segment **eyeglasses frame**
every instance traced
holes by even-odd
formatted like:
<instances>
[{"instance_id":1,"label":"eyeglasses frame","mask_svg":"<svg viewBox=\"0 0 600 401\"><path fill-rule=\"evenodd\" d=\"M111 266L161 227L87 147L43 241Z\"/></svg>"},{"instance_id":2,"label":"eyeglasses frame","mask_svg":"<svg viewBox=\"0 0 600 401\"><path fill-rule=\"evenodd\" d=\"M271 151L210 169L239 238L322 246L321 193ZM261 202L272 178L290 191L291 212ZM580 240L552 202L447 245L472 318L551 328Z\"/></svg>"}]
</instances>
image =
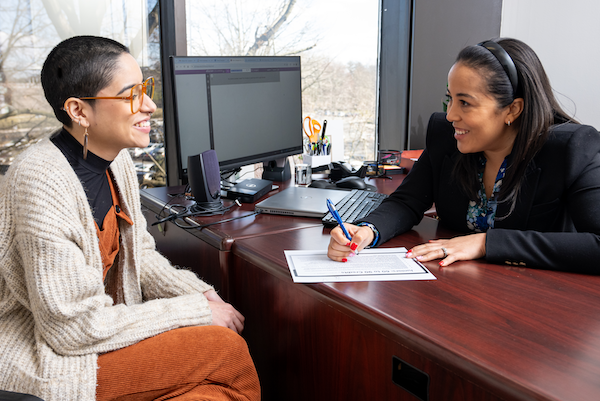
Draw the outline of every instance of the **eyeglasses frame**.
<instances>
[{"instance_id":1,"label":"eyeglasses frame","mask_svg":"<svg viewBox=\"0 0 600 401\"><path fill-rule=\"evenodd\" d=\"M141 84L134 85L131 89L130 96L122 97L124 96L118 97L81 97L78 99L85 100L108 99L129 100L132 114L136 114L141 109L141 105L143 105L143 97L146 93L148 85L148 82L150 82L152 90L150 97L151 100L153 97L155 86L154 77L149 77ZM140 101L140 107L137 111L133 111L134 107L133 106L133 91L138 85L142 85L142 98Z\"/></svg>"}]
</instances>

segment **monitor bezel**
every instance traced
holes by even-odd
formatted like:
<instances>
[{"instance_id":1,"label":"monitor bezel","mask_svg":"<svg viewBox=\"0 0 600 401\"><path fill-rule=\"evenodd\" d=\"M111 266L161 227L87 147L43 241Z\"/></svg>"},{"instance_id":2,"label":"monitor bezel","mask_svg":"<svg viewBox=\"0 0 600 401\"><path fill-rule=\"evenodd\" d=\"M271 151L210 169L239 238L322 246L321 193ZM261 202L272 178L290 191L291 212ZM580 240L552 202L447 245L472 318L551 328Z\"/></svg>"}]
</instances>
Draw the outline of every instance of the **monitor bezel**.
<instances>
[{"instance_id":1,"label":"monitor bezel","mask_svg":"<svg viewBox=\"0 0 600 401\"><path fill-rule=\"evenodd\" d=\"M292 147L282 149L278 149L266 152L228 160L219 160L219 167L221 172L238 169L247 165L259 163L269 163L275 161L278 165L288 157L304 153L303 152L302 119L302 101L300 101L300 112L298 120L298 144ZM175 136L178 173L178 177L183 184L187 183L187 169L183 169L183 164L181 152L180 131L177 104L177 92L175 64L175 60L201 58L207 59L216 58L296 58L300 69L299 92L302 95L301 64L301 56L169 56L171 70L174 120ZM198 154L203 151L209 149L199 149ZM214 144L211 143L211 149L214 149Z\"/></svg>"}]
</instances>

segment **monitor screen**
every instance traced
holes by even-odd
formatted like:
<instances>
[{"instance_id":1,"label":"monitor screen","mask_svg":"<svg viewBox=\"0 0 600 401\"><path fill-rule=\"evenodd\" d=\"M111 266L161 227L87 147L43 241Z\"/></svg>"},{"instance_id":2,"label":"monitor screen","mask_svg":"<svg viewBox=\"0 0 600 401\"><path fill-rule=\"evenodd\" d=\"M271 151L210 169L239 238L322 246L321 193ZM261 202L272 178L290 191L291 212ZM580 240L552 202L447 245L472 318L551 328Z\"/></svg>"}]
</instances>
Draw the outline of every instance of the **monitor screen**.
<instances>
[{"instance_id":1,"label":"monitor screen","mask_svg":"<svg viewBox=\"0 0 600 401\"><path fill-rule=\"evenodd\" d=\"M172 61L174 96L180 175L182 179L187 175L187 158L209 149L215 149L221 171L259 162L267 162L302 153L302 121L300 56L254 57L217 57L173 56Z\"/></svg>"}]
</instances>

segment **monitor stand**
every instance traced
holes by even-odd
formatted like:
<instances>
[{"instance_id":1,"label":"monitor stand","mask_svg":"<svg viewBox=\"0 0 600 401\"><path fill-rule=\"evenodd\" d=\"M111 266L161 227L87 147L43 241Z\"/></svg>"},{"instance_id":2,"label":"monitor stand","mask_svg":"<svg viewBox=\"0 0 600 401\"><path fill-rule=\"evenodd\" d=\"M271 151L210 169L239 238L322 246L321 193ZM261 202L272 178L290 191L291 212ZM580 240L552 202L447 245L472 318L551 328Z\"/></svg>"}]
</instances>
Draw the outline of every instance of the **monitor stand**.
<instances>
[{"instance_id":1,"label":"monitor stand","mask_svg":"<svg viewBox=\"0 0 600 401\"><path fill-rule=\"evenodd\" d=\"M289 161L287 157L279 159L263 163L263 173L262 178L266 180L281 182L291 179L291 171Z\"/></svg>"}]
</instances>

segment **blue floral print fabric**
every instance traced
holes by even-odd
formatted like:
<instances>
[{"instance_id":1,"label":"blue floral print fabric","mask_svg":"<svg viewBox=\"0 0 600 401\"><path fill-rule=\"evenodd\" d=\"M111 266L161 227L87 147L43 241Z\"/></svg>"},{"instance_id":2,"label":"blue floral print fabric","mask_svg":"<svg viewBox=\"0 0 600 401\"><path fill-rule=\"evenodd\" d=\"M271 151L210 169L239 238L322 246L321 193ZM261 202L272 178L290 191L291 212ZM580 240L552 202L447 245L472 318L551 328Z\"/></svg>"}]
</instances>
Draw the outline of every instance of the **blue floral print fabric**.
<instances>
[{"instance_id":1,"label":"blue floral print fabric","mask_svg":"<svg viewBox=\"0 0 600 401\"><path fill-rule=\"evenodd\" d=\"M504 160L498 172L490 199L487 198L483 181L483 175L485 166L487 161L482 155L480 159L478 178L480 186L478 192L478 200L470 200L467 212L467 225L470 230L477 232L485 232L490 228L494 227L497 205L497 197L500 190L505 173L508 160Z\"/></svg>"}]
</instances>

